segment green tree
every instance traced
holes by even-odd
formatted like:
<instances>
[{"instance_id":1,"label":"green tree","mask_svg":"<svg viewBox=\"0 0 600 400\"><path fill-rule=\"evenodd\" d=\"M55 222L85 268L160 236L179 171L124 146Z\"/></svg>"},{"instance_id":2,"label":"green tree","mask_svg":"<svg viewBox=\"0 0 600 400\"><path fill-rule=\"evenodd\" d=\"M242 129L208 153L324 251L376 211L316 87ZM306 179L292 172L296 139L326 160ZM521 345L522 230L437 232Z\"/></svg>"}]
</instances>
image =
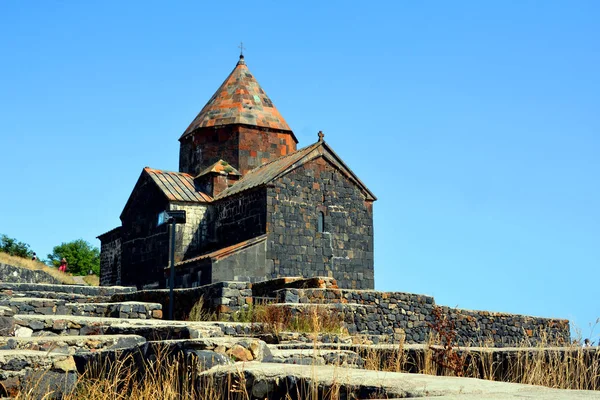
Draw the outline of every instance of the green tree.
<instances>
[{"instance_id":1,"label":"green tree","mask_svg":"<svg viewBox=\"0 0 600 400\"><path fill-rule=\"evenodd\" d=\"M98 248L94 247L86 241L82 239L77 240L62 244L53 248L53 253L48 255L48 260L53 266L58 267L62 258L66 258L68 265L67 271L75 275L87 275L91 271L98 276L100 272L100 252Z\"/></svg>"},{"instance_id":2,"label":"green tree","mask_svg":"<svg viewBox=\"0 0 600 400\"><path fill-rule=\"evenodd\" d=\"M11 238L4 234L0 235L0 252L4 252L9 254L15 256L26 258L32 258L33 252L28 244L20 242L13 238Z\"/></svg>"}]
</instances>

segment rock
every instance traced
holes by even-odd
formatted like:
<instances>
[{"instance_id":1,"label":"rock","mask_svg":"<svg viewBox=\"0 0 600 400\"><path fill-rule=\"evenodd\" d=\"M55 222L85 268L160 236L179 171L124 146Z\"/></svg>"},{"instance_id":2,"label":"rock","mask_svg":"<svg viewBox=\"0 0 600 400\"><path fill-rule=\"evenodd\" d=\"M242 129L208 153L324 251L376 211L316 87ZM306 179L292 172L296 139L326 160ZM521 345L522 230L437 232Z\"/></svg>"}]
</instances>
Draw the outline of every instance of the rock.
<instances>
[{"instance_id":1,"label":"rock","mask_svg":"<svg viewBox=\"0 0 600 400\"><path fill-rule=\"evenodd\" d=\"M35 372L28 373L23 381L22 388L27 390L28 398L37 399L62 399L64 396L72 393L76 386L77 378L77 373L75 372L41 371L33 371Z\"/></svg>"},{"instance_id":2,"label":"rock","mask_svg":"<svg viewBox=\"0 0 600 400\"><path fill-rule=\"evenodd\" d=\"M249 350L238 344L233 345L230 349L225 353L234 359L236 361L251 361L254 359L252 354Z\"/></svg>"},{"instance_id":3,"label":"rock","mask_svg":"<svg viewBox=\"0 0 600 400\"><path fill-rule=\"evenodd\" d=\"M56 331L61 331L67 329L68 325L68 324L66 320L54 320L53 322L52 329Z\"/></svg>"},{"instance_id":4,"label":"rock","mask_svg":"<svg viewBox=\"0 0 600 400\"><path fill-rule=\"evenodd\" d=\"M8 336L12 334L14 330L14 319L10 317L2 316L0 318L0 336Z\"/></svg>"},{"instance_id":5,"label":"rock","mask_svg":"<svg viewBox=\"0 0 600 400\"><path fill-rule=\"evenodd\" d=\"M348 398L417 398L426 397L457 400L534 398L538 400L589 400L598 398L597 392L591 391L553 389L534 385L518 384L466 378L430 376L426 375L365 370L332 366L296 365L250 362L243 365L228 365L215 367L200 374L200 379L212 380L215 386L223 384L232 376L244 375L247 390L255 399L269 397L285 398L285 393L309 393L310 388L317 388L317 398L323 398L334 390Z\"/></svg>"},{"instance_id":6,"label":"rock","mask_svg":"<svg viewBox=\"0 0 600 400\"><path fill-rule=\"evenodd\" d=\"M187 355L193 359L198 363L197 366L198 373L211 368L217 365L227 365L232 363L230 358L223 354L217 353L213 351L205 350L187 350Z\"/></svg>"},{"instance_id":7,"label":"rock","mask_svg":"<svg viewBox=\"0 0 600 400\"><path fill-rule=\"evenodd\" d=\"M15 329L14 334L14 336L17 337L31 337L33 332L33 330L27 327L19 326Z\"/></svg>"},{"instance_id":8,"label":"rock","mask_svg":"<svg viewBox=\"0 0 600 400\"><path fill-rule=\"evenodd\" d=\"M271 381L265 380L261 380L257 382L252 386L252 394L254 398L261 399L268 399L270 394L274 392L274 390L278 385L278 380Z\"/></svg>"},{"instance_id":9,"label":"rock","mask_svg":"<svg viewBox=\"0 0 600 400\"><path fill-rule=\"evenodd\" d=\"M0 347L0 350L12 350L17 348L17 342L15 339L11 338L12 339L7 340L6 344Z\"/></svg>"},{"instance_id":10,"label":"rock","mask_svg":"<svg viewBox=\"0 0 600 400\"><path fill-rule=\"evenodd\" d=\"M34 330L43 330L45 325L43 321L37 320L31 320L29 323L29 327Z\"/></svg>"},{"instance_id":11,"label":"rock","mask_svg":"<svg viewBox=\"0 0 600 400\"><path fill-rule=\"evenodd\" d=\"M215 347L213 351L217 353L224 354L226 354L226 347L222 345L219 345Z\"/></svg>"},{"instance_id":12,"label":"rock","mask_svg":"<svg viewBox=\"0 0 600 400\"><path fill-rule=\"evenodd\" d=\"M269 362L273 357L271 351L266 343L260 340L253 340L249 343L248 348L252 354L254 360L265 362Z\"/></svg>"},{"instance_id":13,"label":"rock","mask_svg":"<svg viewBox=\"0 0 600 400\"><path fill-rule=\"evenodd\" d=\"M163 314L162 310L153 310L152 313L152 318L157 319L161 319L163 318Z\"/></svg>"},{"instance_id":14,"label":"rock","mask_svg":"<svg viewBox=\"0 0 600 400\"><path fill-rule=\"evenodd\" d=\"M72 356L69 356L62 360L58 360L53 362L53 368L60 371L67 372L76 371L76 365L74 360Z\"/></svg>"}]
</instances>

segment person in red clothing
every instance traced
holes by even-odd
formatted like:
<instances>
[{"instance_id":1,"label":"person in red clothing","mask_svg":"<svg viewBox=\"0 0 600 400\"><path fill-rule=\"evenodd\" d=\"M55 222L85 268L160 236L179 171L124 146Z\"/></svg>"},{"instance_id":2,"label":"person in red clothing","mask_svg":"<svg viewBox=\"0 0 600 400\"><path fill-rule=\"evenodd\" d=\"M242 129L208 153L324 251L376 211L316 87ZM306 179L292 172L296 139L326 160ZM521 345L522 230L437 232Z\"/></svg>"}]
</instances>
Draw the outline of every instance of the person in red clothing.
<instances>
[{"instance_id":1,"label":"person in red clothing","mask_svg":"<svg viewBox=\"0 0 600 400\"><path fill-rule=\"evenodd\" d=\"M67 262L65 258L62 258L61 263L60 261L59 271L64 272L66 272L67 268Z\"/></svg>"}]
</instances>

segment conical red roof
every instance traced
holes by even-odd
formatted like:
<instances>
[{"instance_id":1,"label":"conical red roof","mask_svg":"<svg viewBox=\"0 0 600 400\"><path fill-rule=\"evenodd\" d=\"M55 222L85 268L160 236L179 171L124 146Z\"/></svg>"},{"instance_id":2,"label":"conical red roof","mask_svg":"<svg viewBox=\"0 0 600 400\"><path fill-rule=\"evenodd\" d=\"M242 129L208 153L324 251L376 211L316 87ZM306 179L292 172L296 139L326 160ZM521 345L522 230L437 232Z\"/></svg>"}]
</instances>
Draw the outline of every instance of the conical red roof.
<instances>
[{"instance_id":1,"label":"conical red roof","mask_svg":"<svg viewBox=\"0 0 600 400\"><path fill-rule=\"evenodd\" d=\"M234 69L182 135L184 137L198 128L236 124L244 124L287 131L291 131L289 126L246 66L243 55Z\"/></svg>"}]
</instances>

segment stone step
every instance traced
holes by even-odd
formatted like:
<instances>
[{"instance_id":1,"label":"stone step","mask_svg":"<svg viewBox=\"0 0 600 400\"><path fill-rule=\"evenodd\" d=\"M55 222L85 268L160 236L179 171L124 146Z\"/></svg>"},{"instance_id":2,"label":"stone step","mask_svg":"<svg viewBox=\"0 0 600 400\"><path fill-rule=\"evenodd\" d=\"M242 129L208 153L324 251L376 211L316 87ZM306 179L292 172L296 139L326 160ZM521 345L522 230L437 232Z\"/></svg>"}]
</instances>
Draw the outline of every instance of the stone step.
<instances>
[{"instance_id":1,"label":"stone step","mask_svg":"<svg viewBox=\"0 0 600 400\"><path fill-rule=\"evenodd\" d=\"M17 396L20 391L28 391L28 398L42 398L44 393L53 392L57 399L63 393L68 393L74 389L77 378L77 368L72 355L53 352L17 349L19 350L0 350L0 392L0 396L7 397Z\"/></svg>"},{"instance_id":2,"label":"stone step","mask_svg":"<svg viewBox=\"0 0 600 400\"><path fill-rule=\"evenodd\" d=\"M289 349L285 350L275 349L271 349L273 357L269 362L288 364L309 365L327 365L346 366L360 368L364 365L364 360L355 352L350 350L336 349L315 348L309 349Z\"/></svg>"},{"instance_id":3,"label":"stone step","mask_svg":"<svg viewBox=\"0 0 600 400\"><path fill-rule=\"evenodd\" d=\"M156 319L149 320L139 319L126 319L103 317L93 317L62 315L30 315L16 314L14 318L13 337L30 337L44 335L67 335L74 336L123 334L130 335L138 335L150 340L185 339L203 337L212 337L223 336L223 330L217 323L206 322L167 321Z\"/></svg>"},{"instance_id":4,"label":"stone step","mask_svg":"<svg viewBox=\"0 0 600 400\"><path fill-rule=\"evenodd\" d=\"M113 286L109 287L99 286L70 285L48 284L22 283L0 282L0 291L26 292L33 293L46 292L63 293L76 294L93 297L96 296L110 296L121 293L131 293L137 290L135 287L129 287Z\"/></svg>"},{"instance_id":5,"label":"stone step","mask_svg":"<svg viewBox=\"0 0 600 400\"><path fill-rule=\"evenodd\" d=\"M599 399L596 391L554 389L540 386L490 381L481 379L448 377L346 368L329 365L319 366L248 362L243 364L223 365L214 367L200 374L200 381L204 380L217 387L226 387L227 382L231 382L231 377L243 375L245 379L240 383L246 387L238 388L239 392L246 390L250 398L284 398L286 393L295 394L300 393L313 394L311 398L327 398L333 393L343 394L344 398L378 399L407 398L427 398L455 400L498 399L580 400L589 399Z\"/></svg>"},{"instance_id":6,"label":"stone step","mask_svg":"<svg viewBox=\"0 0 600 400\"><path fill-rule=\"evenodd\" d=\"M0 301L0 305L10 307L15 314L40 315L75 315L95 317L103 317L153 319L162 319L162 308L161 304L155 303L133 302L103 303L71 303L64 300L57 299L22 297L16 297Z\"/></svg>"},{"instance_id":7,"label":"stone step","mask_svg":"<svg viewBox=\"0 0 600 400\"><path fill-rule=\"evenodd\" d=\"M209 351L226 356L234 361L255 361L270 362L272 358L271 350L267 344L263 341L255 338L247 337L218 337L174 340L148 341L147 351L158 353L166 351L170 353L174 353L182 351L187 353L201 351Z\"/></svg>"},{"instance_id":8,"label":"stone step","mask_svg":"<svg viewBox=\"0 0 600 400\"><path fill-rule=\"evenodd\" d=\"M0 337L0 350L23 350L44 351L50 353L58 353L71 355L83 352L106 350L113 350L128 349L143 345L147 341L143 337L135 335L106 335L82 336L54 335L56 336L16 337Z\"/></svg>"},{"instance_id":9,"label":"stone step","mask_svg":"<svg viewBox=\"0 0 600 400\"><path fill-rule=\"evenodd\" d=\"M6 298L38 298L58 300L81 303L108 302L111 297L109 296L90 296L78 294L59 292L33 291L21 291L5 290L0 292Z\"/></svg>"}]
</instances>

